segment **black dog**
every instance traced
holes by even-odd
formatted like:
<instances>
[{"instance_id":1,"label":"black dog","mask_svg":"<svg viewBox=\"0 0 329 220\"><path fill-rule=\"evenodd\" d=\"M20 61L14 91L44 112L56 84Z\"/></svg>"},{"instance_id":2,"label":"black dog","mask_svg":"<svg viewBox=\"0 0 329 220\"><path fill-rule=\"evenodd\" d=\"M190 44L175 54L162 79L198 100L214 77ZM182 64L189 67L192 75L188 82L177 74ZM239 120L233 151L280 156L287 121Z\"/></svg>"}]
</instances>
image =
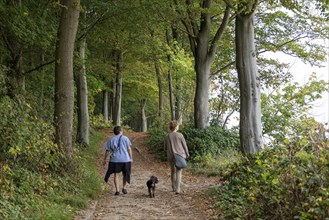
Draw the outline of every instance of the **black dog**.
<instances>
[{"instance_id":1,"label":"black dog","mask_svg":"<svg viewBox=\"0 0 329 220\"><path fill-rule=\"evenodd\" d=\"M147 185L150 198L155 197L155 193L154 195L155 191L156 185L158 182L158 178L155 176L151 176L149 180L147 181L146 185Z\"/></svg>"}]
</instances>

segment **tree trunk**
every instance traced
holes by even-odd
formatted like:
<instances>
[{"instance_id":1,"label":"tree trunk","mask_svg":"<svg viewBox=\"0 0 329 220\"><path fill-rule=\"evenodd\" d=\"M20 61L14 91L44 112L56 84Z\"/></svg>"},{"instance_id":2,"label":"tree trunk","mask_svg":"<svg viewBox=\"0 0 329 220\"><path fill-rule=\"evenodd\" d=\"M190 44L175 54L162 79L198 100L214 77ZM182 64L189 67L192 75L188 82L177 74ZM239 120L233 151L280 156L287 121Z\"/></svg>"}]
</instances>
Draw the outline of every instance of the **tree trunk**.
<instances>
[{"instance_id":1,"label":"tree trunk","mask_svg":"<svg viewBox=\"0 0 329 220\"><path fill-rule=\"evenodd\" d=\"M171 113L171 120L174 120L175 118L175 112L174 97L173 90L172 73L172 66L170 62L171 62L171 57L169 53L167 56L167 59L170 66L168 70L168 75L167 73L168 78L169 94L170 107ZM166 37L167 43L169 47L171 46L170 43L170 35L168 30L166 30Z\"/></svg>"},{"instance_id":2,"label":"tree trunk","mask_svg":"<svg viewBox=\"0 0 329 220\"><path fill-rule=\"evenodd\" d=\"M141 127L141 131L143 132L147 132L147 120L145 108L146 108L146 99L142 99L141 102L141 124L142 122Z\"/></svg>"},{"instance_id":3,"label":"tree trunk","mask_svg":"<svg viewBox=\"0 0 329 220\"><path fill-rule=\"evenodd\" d=\"M115 75L112 77L111 88L112 86L111 97L111 103L110 101L111 107L111 120L114 125L115 111L115 102L116 92L115 94L116 88L116 82L115 84L116 79L115 81L116 76Z\"/></svg>"},{"instance_id":4,"label":"tree trunk","mask_svg":"<svg viewBox=\"0 0 329 220\"><path fill-rule=\"evenodd\" d=\"M109 116L109 114L108 109L109 111L108 104L108 92L107 90L103 90L103 106L102 110L103 112L103 116L104 122L108 122Z\"/></svg>"},{"instance_id":5,"label":"tree trunk","mask_svg":"<svg viewBox=\"0 0 329 220\"><path fill-rule=\"evenodd\" d=\"M78 72L76 77L77 93L77 104L78 104L77 108L78 118L77 137L77 141L82 144L86 146L89 146L89 121L88 100L88 91L86 75L85 58L86 39L84 38L83 38L80 44L79 51L81 62L81 66Z\"/></svg>"},{"instance_id":6,"label":"tree trunk","mask_svg":"<svg viewBox=\"0 0 329 220\"><path fill-rule=\"evenodd\" d=\"M79 18L79 8L80 0L68 0L62 2L63 6L58 31L56 46L56 52L55 59L56 57L55 70L55 104L54 121L56 129L56 143L62 148L63 148L68 158L72 158L73 151L72 142L73 117L74 95L73 68L73 58L74 46Z\"/></svg>"},{"instance_id":7,"label":"tree trunk","mask_svg":"<svg viewBox=\"0 0 329 220\"><path fill-rule=\"evenodd\" d=\"M161 119L162 116L163 106L163 91L162 84L161 73L159 65L159 62L157 61L155 61L155 68L157 80L158 88L158 115Z\"/></svg>"},{"instance_id":8,"label":"tree trunk","mask_svg":"<svg viewBox=\"0 0 329 220\"><path fill-rule=\"evenodd\" d=\"M182 97L180 89L181 81L182 80L176 80L176 104L175 102L176 109L175 114L176 112L175 119L180 123L178 124L182 124L182 115L183 117L182 110Z\"/></svg>"},{"instance_id":9,"label":"tree trunk","mask_svg":"<svg viewBox=\"0 0 329 220\"><path fill-rule=\"evenodd\" d=\"M242 152L246 154L252 154L260 151L263 147L262 135L261 116L260 84L260 78L257 70L256 59L256 54L254 40L254 12L246 14L241 14L236 17L236 65L238 73L240 92L240 144Z\"/></svg>"},{"instance_id":10,"label":"tree trunk","mask_svg":"<svg viewBox=\"0 0 329 220\"><path fill-rule=\"evenodd\" d=\"M196 88L194 102L194 109L195 127L198 128L203 129L209 126L209 112L208 108L209 102L209 97L210 75L210 70L212 61L205 59L207 53L208 43L200 39L200 43L198 44L197 53L195 59L196 83ZM207 38L203 40L207 40Z\"/></svg>"},{"instance_id":11,"label":"tree trunk","mask_svg":"<svg viewBox=\"0 0 329 220\"><path fill-rule=\"evenodd\" d=\"M121 51L117 51L116 54L116 62L117 60L116 67L116 71L115 96L115 104L114 109L115 109L113 121L113 124L117 126L120 126L121 112L122 93L122 77L121 70L122 60L122 56L123 56Z\"/></svg>"},{"instance_id":12,"label":"tree trunk","mask_svg":"<svg viewBox=\"0 0 329 220\"><path fill-rule=\"evenodd\" d=\"M174 95L173 90L172 73L172 67L170 67L168 71L168 78L169 94L170 105L171 115L171 120L174 120L175 118L175 110Z\"/></svg>"},{"instance_id":13,"label":"tree trunk","mask_svg":"<svg viewBox=\"0 0 329 220\"><path fill-rule=\"evenodd\" d=\"M196 84L196 88L194 100L194 113L195 127L198 128L203 129L209 126L209 112L208 107L210 79L210 69L214 59L217 48L218 41L220 40L229 21L231 10L229 6L226 6L221 23L211 40L210 35L212 24L212 19L211 8L212 0L204 0L200 2L201 9L200 12L200 16L198 19L194 10L190 10L195 6L194 1L190 0L186 0L185 3L187 6L187 11L182 13L188 13L188 20L181 20L187 32L191 50L195 59ZM175 5L179 5L179 0L174 0Z\"/></svg>"}]
</instances>

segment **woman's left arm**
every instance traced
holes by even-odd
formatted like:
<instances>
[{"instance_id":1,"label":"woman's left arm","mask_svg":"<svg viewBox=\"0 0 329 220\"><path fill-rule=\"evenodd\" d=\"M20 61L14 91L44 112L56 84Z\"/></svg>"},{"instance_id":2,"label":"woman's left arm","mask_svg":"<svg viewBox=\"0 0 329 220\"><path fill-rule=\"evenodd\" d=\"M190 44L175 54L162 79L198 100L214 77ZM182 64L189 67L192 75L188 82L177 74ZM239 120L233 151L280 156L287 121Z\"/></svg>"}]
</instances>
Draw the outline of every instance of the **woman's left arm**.
<instances>
[{"instance_id":1,"label":"woman's left arm","mask_svg":"<svg viewBox=\"0 0 329 220\"><path fill-rule=\"evenodd\" d=\"M128 147L128 152L130 156L131 162L133 161L133 157L132 150L131 146Z\"/></svg>"}]
</instances>

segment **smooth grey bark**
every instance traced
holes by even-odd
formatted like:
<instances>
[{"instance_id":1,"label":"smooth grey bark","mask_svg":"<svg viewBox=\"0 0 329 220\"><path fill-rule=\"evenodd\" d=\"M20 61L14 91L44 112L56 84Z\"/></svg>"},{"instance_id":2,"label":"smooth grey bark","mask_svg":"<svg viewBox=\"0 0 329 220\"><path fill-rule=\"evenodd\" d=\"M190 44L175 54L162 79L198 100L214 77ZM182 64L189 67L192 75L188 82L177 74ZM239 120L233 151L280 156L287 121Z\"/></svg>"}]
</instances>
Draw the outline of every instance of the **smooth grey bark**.
<instances>
[{"instance_id":1,"label":"smooth grey bark","mask_svg":"<svg viewBox=\"0 0 329 220\"><path fill-rule=\"evenodd\" d=\"M142 99L141 102L141 131L143 132L147 132L147 124L146 109L146 99Z\"/></svg>"},{"instance_id":2,"label":"smooth grey bark","mask_svg":"<svg viewBox=\"0 0 329 220\"><path fill-rule=\"evenodd\" d=\"M103 98L102 102L103 100L102 104L103 103L102 107L103 117L104 122L108 122L109 118L109 114L108 101L109 97L108 99L108 92L105 88L105 91L104 89L102 93L103 95L102 99Z\"/></svg>"},{"instance_id":3,"label":"smooth grey bark","mask_svg":"<svg viewBox=\"0 0 329 220\"><path fill-rule=\"evenodd\" d=\"M172 73L172 69L170 66L170 69L168 71L168 78L169 94L170 107L171 113L171 120L174 120L175 118L175 108L174 95L173 90Z\"/></svg>"},{"instance_id":4,"label":"smooth grey bark","mask_svg":"<svg viewBox=\"0 0 329 220\"><path fill-rule=\"evenodd\" d=\"M172 73L172 65L170 63L171 61L171 57L169 53L167 56L168 64L169 62L170 66L167 74L168 79L169 95L170 108L171 114L171 120L174 120L175 118L175 108L174 95L173 90ZM166 30L166 38L168 46L170 46L170 36L168 30Z\"/></svg>"},{"instance_id":5,"label":"smooth grey bark","mask_svg":"<svg viewBox=\"0 0 329 220\"><path fill-rule=\"evenodd\" d=\"M78 115L77 134L77 141L82 144L86 146L89 146L89 121L88 98L88 89L86 75L85 56L86 42L86 38L83 38L80 43L79 49L79 53L81 64L81 65L76 75L77 95L77 111Z\"/></svg>"},{"instance_id":6,"label":"smooth grey bark","mask_svg":"<svg viewBox=\"0 0 329 220\"><path fill-rule=\"evenodd\" d=\"M163 89L161 75L160 66L158 65L160 65L158 61L155 61L155 70L157 79L158 91L158 115L161 119L162 116L163 106Z\"/></svg>"},{"instance_id":7,"label":"smooth grey bark","mask_svg":"<svg viewBox=\"0 0 329 220\"><path fill-rule=\"evenodd\" d=\"M254 38L254 8L250 8L247 13L242 13L236 16L236 27L235 31L236 35L236 65L238 73L240 92L240 144L242 152L246 154L253 154L263 149L261 118L260 82L259 74L257 70L256 57Z\"/></svg>"},{"instance_id":8,"label":"smooth grey bark","mask_svg":"<svg viewBox=\"0 0 329 220\"><path fill-rule=\"evenodd\" d=\"M61 2L63 4L58 31L56 46L56 52L55 56L56 60L55 65L55 103L54 122L56 130L55 141L59 147L63 148L68 158L72 158L73 152L72 141L73 119L74 95L73 58L74 47L79 19L79 8L80 0L67 0Z\"/></svg>"},{"instance_id":9,"label":"smooth grey bark","mask_svg":"<svg viewBox=\"0 0 329 220\"><path fill-rule=\"evenodd\" d=\"M110 94L111 94L111 99L110 106L111 112L110 116L111 114L111 119L110 119L114 125L113 119L114 120L115 104L115 99L116 93L115 95L116 85L115 80L115 76L114 74L111 84L112 90Z\"/></svg>"},{"instance_id":10,"label":"smooth grey bark","mask_svg":"<svg viewBox=\"0 0 329 220\"><path fill-rule=\"evenodd\" d=\"M122 61L123 55L121 51L116 51L116 75L115 90L115 94L114 113L113 124L117 126L120 126L121 122L120 120L121 118L121 112L122 94L122 72L121 74L122 68Z\"/></svg>"},{"instance_id":11,"label":"smooth grey bark","mask_svg":"<svg viewBox=\"0 0 329 220\"><path fill-rule=\"evenodd\" d=\"M215 53L217 49L217 42L220 40L229 21L231 9L227 6L221 23L216 32L214 37L211 40L210 33L212 26L211 15L209 11L211 7L211 0L203 0L200 5L202 9L200 13L200 19L196 18L194 12L191 10L187 9L189 20L181 20L188 34L189 41L191 50L195 59L195 63L194 67L196 74L196 88L194 100L194 113L195 127L198 128L203 129L209 126L209 111L208 106L209 98L210 76L210 69L214 59ZM194 5L192 0L186 0L185 2L188 8ZM178 6L179 2L176 0L174 1Z\"/></svg>"},{"instance_id":12,"label":"smooth grey bark","mask_svg":"<svg viewBox=\"0 0 329 220\"><path fill-rule=\"evenodd\" d=\"M180 87L181 83L176 80L176 94L177 92L175 104L176 108L175 115L175 120L176 120L180 123L178 124L182 124L182 119L183 115L182 108L182 95L180 93Z\"/></svg>"}]
</instances>

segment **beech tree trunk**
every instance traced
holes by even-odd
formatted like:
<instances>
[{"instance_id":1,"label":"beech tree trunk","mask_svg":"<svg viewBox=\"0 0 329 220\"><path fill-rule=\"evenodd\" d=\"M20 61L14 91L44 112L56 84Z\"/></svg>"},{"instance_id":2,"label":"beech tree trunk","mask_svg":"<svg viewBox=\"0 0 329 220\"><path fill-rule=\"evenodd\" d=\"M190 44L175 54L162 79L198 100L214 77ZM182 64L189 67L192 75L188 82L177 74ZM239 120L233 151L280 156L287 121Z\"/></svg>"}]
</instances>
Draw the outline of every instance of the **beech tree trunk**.
<instances>
[{"instance_id":1,"label":"beech tree trunk","mask_svg":"<svg viewBox=\"0 0 329 220\"><path fill-rule=\"evenodd\" d=\"M108 122L109 116L109 114L108 109L109 111L108 104L108 92L107 90L103 90L102 95L103 93L103 106L102 104L103 118L104 122Z\"/></svg>"},{"instance_id":2,"label":"beech tree trunk","mask_svg":"<svg viewBox=\"0 0 329 220\"><path fill-rule=\"evenodd\" d=\"M194 7L194 1L190 0L186 0L185 3L187 6L186 12L179 11L183 14L187 13L189 20L181 20L188 34L189 41L191 50L195 59L195 63L194 67L196 74L196 88L194 100L194 113L195 127L198 128L203 129L209 126L209 112L208 107L210 80L210 69L213 62L215 54L217 50L217 42L220 40L229 21L230 13L231 9L228 5L225 9L221 23L216 32L213 38L211 38L210 32L212 32L212 16L210 8L211 8L212 0L204 0L200 2L200 17L197 18L194 10L190 9ZM179 5L179 0L174 0L175 4Z\"/></svg>"},{"instance_id":3,"label":"beech tree trunk","mask_svg":"<svg viewBox=\"0 0 329 220\"><path fill-rule=\"evenodd\" d=\"M170 106L171 116L171 120L174 120L175 118L175 110L174 95L173 90L172 73L172 67L170 63L171 61L171 57L169 53L167 56L168 63L170 64L170 65L167 76L168 78L169 96ZM170 39L170 35L168 30L166 30L166 38L168 46L170 46L171 42Z\"/></svg>"},{"instance_id":4,"label":"beech tree trunk","mask_svg":"<svg viewBox=\"0 0 329 220\"><path fill-rule=\"evenodd\" d=\"M182 108L182 97L180 89L181 81L182 80L176 80L176 94L177 92L176 99L176 104L175 102L176 109L175 113L177 114L175 116L176 120L180 123L178 124L182 124L182 119L183 115Z\"/></svg>"},{"instance_id":5,"label":"beech tree trunk","mask_svg":"<svg viewBox=\"0 0 329 220\"><path fill-rule=\"evenodd\" d=\"M157 80L158 90L158 116L161 117L162 117L163 105L163 91L162 84L161 73L159 63L158 61L155 61L155 68Z\"/></svg>"},{"instance_id":6,"label":"beech tree trunk","mask_svg":"<svg viewBox=\"0 0 329 220\"><path fill-rule=\"evenodd\" d=\"M54 121L56 129L56 135L55 140L58 145L63 148L68 158L72 158L73 151L72 142L73 117L74 97L73 61L74 47L79 18L79 10L80 0L67 0L62 2L63 6L59 25L56 45L55 64L55 104Z\"/></svg>"},{"instance_id":7,"label":"beech tree trunk","mask_svg":"<svg viewBox=\"0 0 329 220\"><path fill-rule=\"evenodd\" d=\"M195 127L203 129L209 126L209 108L208 110L209 103L210 71L211 63L213 62L204 62L203 56L203 50L207 50L207 45L201 46L201 43L199 47L198 46L198 51L199 55L195 58L196 84L196 88L194 102L194 111Z\"/></svg>"},{"instance_id":8,"label":"beech tree trunk","mask_svg":"<svg viewBox=\"0 0 329 220\"><path fill-rule=\"evenodd\" d=\"M173 90L172 73L172 68L170 67L168 71L168 78L169 94L170 105L171 115L171 120L174 120L175 118L175 109L174 94Z\"/></svg>"},{"instance_id":9,"label":"beech tree trunk","mask_svg":"<svg viewBox=\"0 0 329 220\"><path fill-rule=\"evenodd\" d=\"M114 113L113 124L117 126L120 126L121 112L122 92L122 76L121 72L122 66L121 68L122 62L122 57L123 55L121 51L117 51L116 54L116 75L115 90L115 94Z\"/></svg>"},{"instance_id":10,"label":"beech tree trunk","mask_svg":"<svg viewBox=\"0 0 329 220\"><path fill-rule=\"evenodd\" d=\"M147 123L146 110L145 112L146 106L146 99L142 99L141 102L141 131L143 132L147 132Z\"/></svg>"},{"instance_id":11,"label":"beech tree trunk","mask_svg":"<svg viewBox=\"0 0 329 220\"><path fill-rule=\"evenodd\" d=\"M114 116L115 110L115 99L116 93L115 95L116 86L116 82L115 84L116 78L116 73L113 77L111 84L112 88L112 90L110 94L111 94L111 103L110 101L111 107L110 105L111 111L111 120L114 125L114 120L113 122L115 115Z\"/></svg>"},{"instance_id":12,"label":"beech tree trunk","mask_svg":"<svg viewBox=\"0 0 329 220\"><path fill-rule=\"evenodd\" d=\"M85 58L86 39L84 37L80 43L79 52L81 62L81 66L76 76L77 94L77 105L78 103L77 110L78 116L77 137L77 141L82 144L86 146L89 146L89 121L88 100L88 91L86 75Z\"/></svg>"},{"instance_id":13,"label":"beech tree trunk","mask_svg":"<svg viewBox=\"0 0 329 220\"><path fill-rule=\"evenodd\" d=\"M261 117L260 83L260 78L257 70L256 59L256 54L254 40L254 10L247 10L252 12L246 14L242 13L236 16L236 27L235 31L236 35L236 66L237 68L240 87L240 144L242 152L246 154L252 154L260 151L263 147Z\"/></svg>"}]
</instances>

